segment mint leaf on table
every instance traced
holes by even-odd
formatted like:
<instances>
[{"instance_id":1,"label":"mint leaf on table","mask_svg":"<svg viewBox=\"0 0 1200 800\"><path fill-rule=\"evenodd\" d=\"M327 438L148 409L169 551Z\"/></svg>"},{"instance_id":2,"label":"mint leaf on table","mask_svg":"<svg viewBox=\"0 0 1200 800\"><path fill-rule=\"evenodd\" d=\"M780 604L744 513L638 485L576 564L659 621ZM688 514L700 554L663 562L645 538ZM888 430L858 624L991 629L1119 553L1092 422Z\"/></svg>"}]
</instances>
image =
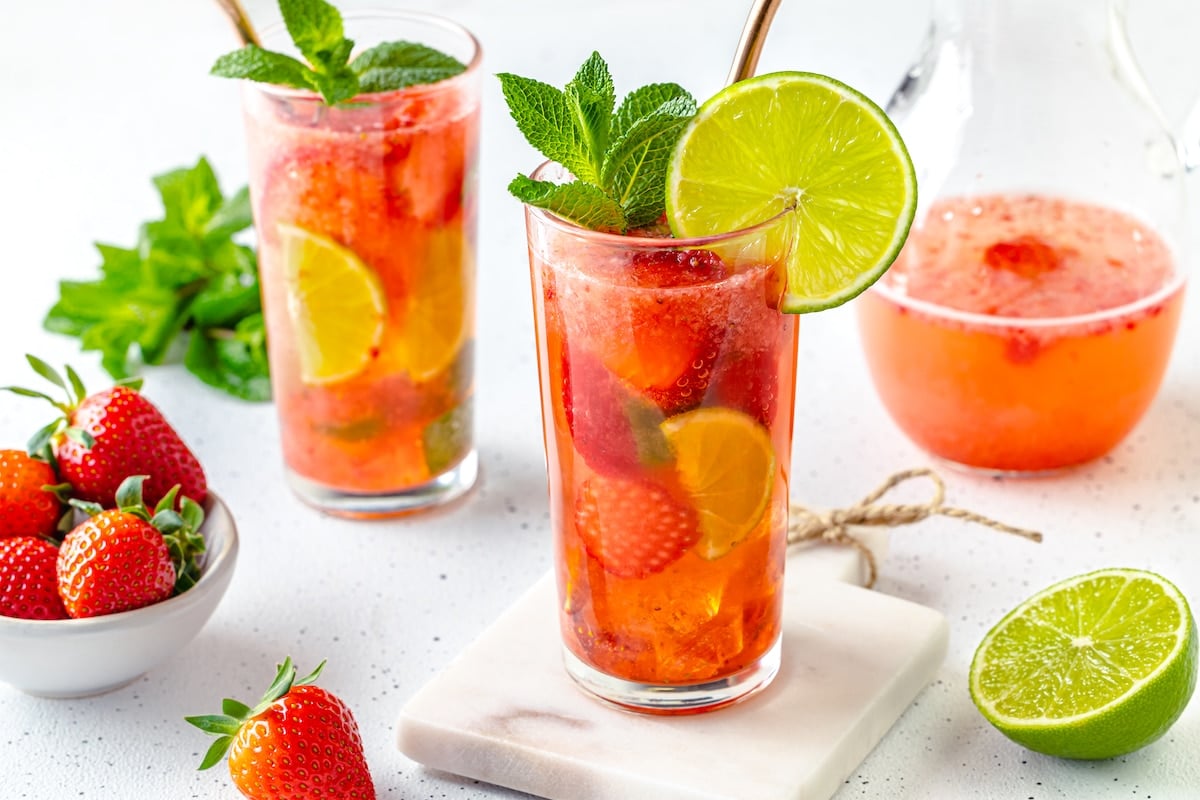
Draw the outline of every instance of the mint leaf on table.
<instances>
[{"instance_id":1,"label":"mint leaf on table","mask_svg":"<svg viewBox=\"0 0 1200 800\"><path fill-rule=\"evenodd\" d=\"M506 73L498 75L510 113L526 140L547 158L562 165L576 180L559 186L519 176L509 186L509 191L523 202L547 210L586 228L622 233L631 228L653 224L665 211L667 169L676 143L698 108L693 97L676 83L651 84L631 92L614 111L616 95L609 69L598 53L593 53L562 91L538 81Z\"/></svg>"},{"instance_id":2,"label":"mint leaf on table","mask_svg":"<svg viewBox=\"0 0 1200 800\"><path fill-rule=\"evenodd\" d=\"M210 385L242 399L253 401L270 400L271 394L265 344L265 330L262 314L258 312L240 320L233 330L194 328L190 333L184 363L188 370Z\"/></svg>"},{"instance_id":3,"label":"mint leaf on table","mask_svg":"<svg viewBox=\"0 0 1200 800\"><path fill-rule=\"evenodd\" d=\"M164 363L184 332L191 342L199 338L206 357L185 356L184 364L208 383L245 399L269 400L269 382L255 251L232 238L252 225L248 196L244 189L226 198L210 165L202 157L195 166L171 171L153 178L163 203L163 218L143 223L134 249L96 243L101 259L98 280L60 282L58 300L42 322L47 330L80 338L83 350L100 352L103 367L116 379L130 377L139 363L148 365Z\"/></svg>"},{"instance_id":4,"label":"mint leaf on table","mask_svg":"<svg viewBox=\"0 0 1200 800\"><path fill-rule=\"evenodd\" d=\"M389 42L366 50L351 61L355 43L345 37L343 17L336 8L323 0L279 0L279 6L293 43L306 62L252 44L220 57L211 69L211 74L221 77L250 80L318 92L330 106L347 101L360 94L391 91L446 79L465 71L466 66L453 57L426 46L409 42Z\"/></svg>"}]
</instances>

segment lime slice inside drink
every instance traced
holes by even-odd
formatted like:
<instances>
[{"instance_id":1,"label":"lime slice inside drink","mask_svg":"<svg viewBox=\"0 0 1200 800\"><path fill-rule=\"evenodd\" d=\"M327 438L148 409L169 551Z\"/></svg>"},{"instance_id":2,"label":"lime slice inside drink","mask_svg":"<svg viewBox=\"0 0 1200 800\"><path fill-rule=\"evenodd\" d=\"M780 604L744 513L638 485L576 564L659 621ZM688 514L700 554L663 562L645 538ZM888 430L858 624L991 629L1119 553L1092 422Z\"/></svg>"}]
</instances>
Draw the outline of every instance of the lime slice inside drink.
<instances>
[{"instance_id":1,"label":"lime slice inside drink","mask_svg":"<svg viewBox=\"0 0 1200 800\"><path fill-rule=\"evenodd\" d=\"M331 239L288 224L279 224L278 230L282 243L284 281L302 379L309 384L327 384L347 379L359 373L368 363L384 332L386 304L383 288L377 275L352 252Z\"/></svg>"},{"instance_id":2,"label":"lime slice inside drink","mask_svg":"<svg viewBox=\"0 0 1200 800\"><path fill-rule=\"evenodd\" d=\"M970 668L970 694L982 714L1006 736L1032 750L1054 756L1079 759L1105 759L1132 752L1160 738L1182 713L1195 688L1197 672L1197 630L1187 603L1177 588L1157 574L1131 569L1106 569L1068 579L1036 594L1007 615L982 639Z\"/></svg>"},{"instance_id":3,"label":"lime slice inside drink","mask_svg":"<svg viewBox=\"0 0 1200 800\"><path fill-rule=\"evenodd\" d=\"M707 560L720 558L745 539L756 527L767 509L775 483L775 465L774 452L768 431L753 418L741 412L725 408L716 407L699 409L670 417L660 425L676 460L675 465L681 482L688 493L700 519L702 536L696 547L699 554Z\"/></svg>"},{"instance_id":4,"label":"lime slice inside drink","mask_svg":"<svg viewBox=\"0 0 1200 800\"><path fill-rule=\"evenodd\" d=\"M733 232L766 221L789 209L795 211L770 244L787 259L787 288L780 307L790 313L804 313L838 306L860 293L878 279L898 255L914 217L917 194L915 172L902 139L884 112L861 93L827 76L800 72L781 72L756 77L728 86L703 105L677 144L667 177L667 214L673 235L681 239Z\"/></svg>"}]
</instances>

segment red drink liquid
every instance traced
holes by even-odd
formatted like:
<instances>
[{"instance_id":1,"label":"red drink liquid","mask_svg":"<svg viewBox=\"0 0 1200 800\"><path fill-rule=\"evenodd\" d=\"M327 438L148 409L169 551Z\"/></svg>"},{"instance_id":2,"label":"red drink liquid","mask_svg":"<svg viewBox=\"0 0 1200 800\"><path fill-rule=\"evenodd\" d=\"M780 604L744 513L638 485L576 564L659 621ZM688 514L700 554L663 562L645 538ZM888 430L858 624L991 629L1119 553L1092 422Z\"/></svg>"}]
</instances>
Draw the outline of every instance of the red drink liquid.
<instances>
[{"instance_id":1,"label":"red drink liquid","mask_svg":"<svg viewBox=\"0 0 1200 800\"><path fill-rule=\"evenodd\" d=\"M878 287L859 300L859 324L872 377L885 407L904 432L927 451L959 464L1001 471L1044 471L1079 464L1107 453L1134 427L1154 397L1166 367L1180 316L1184 281L1164 240L1141 221L1110 208L1036 195L995 195L942 200L930 210L923 228L912 233L902 253Z\"/></svg>"}]
</instances>

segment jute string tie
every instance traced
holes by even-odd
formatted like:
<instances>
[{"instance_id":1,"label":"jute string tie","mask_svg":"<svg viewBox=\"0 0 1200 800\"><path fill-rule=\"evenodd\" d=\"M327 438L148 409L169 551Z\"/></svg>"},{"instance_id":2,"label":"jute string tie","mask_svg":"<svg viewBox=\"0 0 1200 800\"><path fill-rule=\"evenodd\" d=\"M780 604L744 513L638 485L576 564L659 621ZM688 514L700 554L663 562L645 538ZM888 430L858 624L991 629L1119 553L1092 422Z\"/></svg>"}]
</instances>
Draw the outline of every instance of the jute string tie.
<instances>
[{"instance_id":1,"label":"jute string tie","mask_svg":"<svg viewBox=\"0 0 1200 800\"><path fill-rule=\"evenodd\" d=\"M849 533L849 526L897 526L915 523L936 515L972 522L1001 532L1018 536L1034 542L1042 542L1042 533L1008 525L972 511L944 505L945 485L941 477L929 468L915 468L893 474L879 487L853 506L822 512L815 511L795 503L791 505L787 542L789 546L807 542L822 541L855 548L862 556L867 566L867 588L873 587L878 573L876 559L870 548ZM933 497L924 504L891 504L878 502L889 492L905 481L927 477L934 485Z\"/></svg>"}]
</instances>

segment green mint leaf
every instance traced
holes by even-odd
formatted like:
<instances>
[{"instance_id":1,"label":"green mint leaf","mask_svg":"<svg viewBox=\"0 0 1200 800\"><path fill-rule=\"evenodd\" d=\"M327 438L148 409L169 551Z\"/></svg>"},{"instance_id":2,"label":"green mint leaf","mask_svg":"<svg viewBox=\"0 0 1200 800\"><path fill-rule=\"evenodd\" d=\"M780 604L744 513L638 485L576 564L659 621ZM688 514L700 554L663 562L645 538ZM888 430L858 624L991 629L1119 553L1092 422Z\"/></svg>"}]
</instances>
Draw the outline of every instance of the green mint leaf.
<instances>
[{"instance_id":1,"label":"green mint leaf","mask_svg":"<svg viewBox=\"0 0 1200 800\"><path fill-rule=\"evenodd\" d=\"M164 210L164 222L178 224L183 230L193 234L201 232L208 221L224 201L216 176L206 159L201 158L194 167L177 169L155 176L153 182L160 194Z\"/></svg>"},{"instance_id":2,"label":"green mint leaf","mask_svg":"<svg viewBox=\"0 0 1200 800\"><path fill-rule=\"evenodd\" d=\"M609 143L609 131L615 103L615 91L613 81L607 65L597 51L593 53L566 86L564 93L575 117L577 129L582 133L586 157L593 167L593 172L598 172ZM584 177L576 173L577 177Z\"/></svg>"},{"instance_id":3,"label":"green mint leaf","mask_svg":"<svg viewBox=\"0 0 1200 800\"><path fill-rule=\"evenodd\" d=\"M138 325L126 319L117 318L90 325L80 335L81 349L85 351L96 351L100 353L102 367L115 379L131 377L133 368L130 362L130 351L140 332Z\"/></svg>"},{"instance_id":4,"label":"green mint leaf","mask_svg":"<svg viewBox=\"0 0 1200 800\"><path fill-rule=\"evenodd\" d=\"M665 103L654 113L637 121L614 143L604 159L603 184L622 208L630 226L640 227L656 221L665 210L665 190L666 176L675 145L691 118L695 106L688 99L676 98Z\"/></svg>"},{"instance_id":5,"label":"green mint leaf","mask_svg":"<svg viewBox=\"0 0 1200 800\"><path fill-rule=\"evenodd\" d=\"M311 74L313 86L323 97L330 106L350 99L360 93L358 76L348 67L343 66L332 72L317 71Z\"/></svg>"},{"instance_id":6,"label":"green mint leaf","mask_svg":"<svg viewBox=\"0 0 1200 800\"><path fill-rule=\"evenodd\" d=\"M195 282L205 280L211 272L206 262L203 244L170 220L161 220L143 224L139 232L138 252L143 264L145 279L153 284L173 288L181 288Z\"/></svg>"},{"instance_id":7,"label":"green mint leaf","mask_svg":"<svg viewBox=\"0 0 1200 800\"><path fill-rule=\"evenodd\" d=\"M627 226L623 211L617 202L596 186L580 181L564 184L533 180L523 175L519 175L507 186L510 192L523 202L549 211L578 225L595 230L624 232Z\"/></svg>"},{"instance_id":8,"label":"green mint leaf","mask_svg":"<svg viewBox=\"0 0 1200 800\"><path fill-rule=\"evenodd\" d=\"M698 109L694 98L677 83L652 84L633 91L617 106L613 78L600 54L593 52L562 92L537 81L505 73L499 75L510 113L527 140L545 156L561 165L579 181L561 187L520 176L509 185L510 192L523 201L593 229L622 232L654 223L664 213L666 175L677 140Z\"/></svg>"},{"instance_id":9,"label":"green mint leaf","mask_svg":"<svg viewBox=\"0 0 1200 800\"><path fill-rule=\"evenodd\" d=\"M458 73L449 73L443 70L427 68L377 68L366 71L359 75L360 91L364 93L372 93L389 92L414 86L432 84L450 77Z\"/></svg>"},{"instance_id":10,"label":"green mint leaf","mask_svg":"<svg viewBox=\"0 0 1200 800\"><path fill-rule=\"evenodd\" d=\"M233 273L241 276L246 283L257 283L257 257L253 248L235 243L231 238L218 241L206 242L205 257L215 277L223 273Z\"/></svg>"},{"instance_id":11,"label":"green mint leaf","mask_svg":"<svg viewBox=\"0 0 1200 800\"><path fill-rule=\"evenodd\" d=\"M102 281L85 282L63 281L59 285L59 299L49 311L43 321L43 326L49 331L78 337L91 326L104 320L108 314L105 303L120 302L120 292L109 290Z\"/></svg>"},{"instance_id":12,"label":"green mint leaf","mask_svg":"<svg viewBox=\"0 0 1200 800\"><path fill-rule=\"evenodd\" d=\"M262 402L270 400L271 394L266 349L265 327L261 313L244 318L232 331L225 329L194 329L190 334L184 362L187 369L209 385L245 400Z\"/></svg>"},{"instance_id":13,"label":"green mint leaf","mask_svg":"<svg viewBox=\"0 0 1200 800\"><path fill-rule=\"evenodd\" d=\"M634 124L643 118L653 114L669 101L683 100L688 108L687 115L692 117L697 111L696 100L682 87L673 83L649 84L636 90L625 97L613 118L612 125L612 137L614 141L625 135Z\"/></svg>"},{"instance_id":14,"label":"green mint leaf","mask_svg":"<svg viewBox=\"0 0 1200 800\"><path fill-rule=\"evenodd\" d=\"M202 233L206 239L225 239L252 226L253 222L251 205L247 186L243 187L235 194L222 202L215 210L203 227Z\"/></svg>"},{"instance_id":15,"label":"green mint leaf","mask_svg":"<svg viewBox=\"0 0 1200 800\"><path fill-rule=\"evenodd\" d=\"M102 282L65 282L60 283L60 297L42 322L49 331L80 337L84 351L100 351L104 368L116 379L132 375L131 348L137 344L143 361L153 364L162 358L175 332L175 321L178 315L178 299L174 292L149 284L130 291L111 287Z\"/></svg>"},{"instance_id":16,"label":"green mint leaf","mask_svg":"<svg viewBox=\"0 0 1200 800\"><path fill-rule=\"evenodd\" d=\"M382 44L364 51L349 66L359 77L361 91L368 93L393 91L415 85L432 83L452 77L465 71L466 66L456 59L433 48L412 42L399 41Z\"/></svg>"},{"instance_id":17,"label":"green mint leaf","mask_svg":"<svg viewBox=\"0 0 1200 800\"><path fill-rule=\"evenodd\" d=\"M323 0L279 0L279 5L287 30L298 50L313 66L330 64L331 56L345 38L342 16L335 7Z\"/></svg>"},{"instance_id":18,"label":"green mint leaf","mask_svg":"<svg viewBox=\"0 0 1200 800\"><path fill-rule=\"evenodd\" d=\"M343 39L323 56L320 64L324 69L318 72L337 73L347 66L350 56L354 48L354 41L350 39Z\"/></svg>"},{"instance_id":19,"label":"green mint leaf","mask_svg":"<svg viewBox=\"0 0 1200 800\"><path fill-rule=\"evenodd\" d=\"M465 71L466 66L455 58L431 47L418 43L403 41L395 41L381 44L364 51L354 59L350 66L359 74L374 69L392 68L407 69L434 69L443 70L453 75Z\"/></svg>"},{"instance_id":20,"label":"green mint leaf","mask_svg":"<svg viewBox=\"0 0 1200 800\"><path fill-rule=\"evenodd\" d=\"M100 352L102 365L115 379L129 378L140 365L159 364L172 356L185 328L199 330L216 341L214 360L221 372L235 375L219 384L238 396L262 400L269 392L257 268L254 251L231 238L251 224L249 202L245 189L226 199L208 162L202 158L193 166L169 171L153 179L163 200L163 217L141 225L136 249L97 243L101 261L98 280L60 282L58 299L43 319L45 329L79 338L83 350Z\"/></svg>"},{"instance_id":21,"label":"green mint leaf","mask_svg":"<svg viewBox=\"0 0 1200 800\"><path fill-rule=\"evenodd\" d=\"M220 77L251 80L266 83L288 86L294 88L310 90L314 88L311 78L314 72L301 62L287 55L266 50L254 45L248 45L238 50L221 56L210 69L210 74Z\"/></svg>"},{"instance_id":22,"label":"green mint leaf","mask_svg":"<svg viewBox=\"0 0 1200 800\"><path fill-rule=\"evenodd\" d=\"M200 328L223 327L233 327L243 318L261 311L260 288L254 276L248 276L243 273L225 272L212 280L193 298L188 310L192 325Z\"/></svg>"},{"instance_id":23,"label":"green mint leaf","mask_svg":"<svg viewBox=\"0 0 1200 800\"><path fill-rule=\"evenodd\" d=\"M422 442L426 465L431 474L440 474L453 465L459 462L469 452L472 440L473 405L472 398L468 397L460 404L453 407L425 426L422 432Z\"/></svg>"},{"instance_id":24,"label":"green mint leaf","mask_svg":"<svg viewBox=\"0 0 1200 800\"><path fill-rule=\"evenodd\" d=\"M560 164L582 181L595 185L599 183L599 171L591 159L569 101L564 92L541 82L507 73L500 73L498 77L511 115L527 141L547 158Z\"/></svg>"},{"instance_id":25,"label":"green mint leaf","mask_svg":"<svg viewBox=\"0 0 1200 800\"><path fill-rule=\"evenodd\" d=\"M141 258L136 250L128 249L96 242L95 246L102 259L100 270L103 276L103 282L109 287L126 289L133 288L141 284L143 275Z\"/></svg>"},{"instance_id":26,"label":"green mint leaf","mask_svg":"<svg viewBox=\"0 0 1200 800\"><path fill-rule=\"evenodd\" d=\"M149 364L161 363L180 326L178 297L174 292L148 283L133 292L120 292L119 297L120 306L109 308L107 314L84 331L80 337L84 350L99 350L106 370L115 378L128 377L134 372L133 359L139 357L142 362ZM89 292L87 302L97 302L95 292ZM131 353L131 346L137 344L137 354Z\"/></svg>"}]
</instances>

